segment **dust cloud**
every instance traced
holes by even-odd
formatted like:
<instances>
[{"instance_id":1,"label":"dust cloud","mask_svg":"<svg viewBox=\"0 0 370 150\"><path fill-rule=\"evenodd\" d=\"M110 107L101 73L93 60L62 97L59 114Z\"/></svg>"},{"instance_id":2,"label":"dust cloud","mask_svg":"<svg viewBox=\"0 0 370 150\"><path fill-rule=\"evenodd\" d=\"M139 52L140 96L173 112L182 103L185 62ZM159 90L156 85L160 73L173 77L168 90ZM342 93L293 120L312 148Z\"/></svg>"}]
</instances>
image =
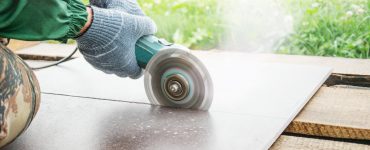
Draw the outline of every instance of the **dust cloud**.
<instances>
[{"instance_id":1,"label":"dust cloud","mask_svg":"<svg viewBox=\"0 0 370 150\"><path fill-rule=\"evenodd\" d=\"M222 45L220 49L234 51L253 52L258 52L267 53L272 52L277 49L278 46L286 36L288 36L293 30L293 20L292 16L287 13L280 2L277 0L220 0L221 4L224 8L225 12L223 17L226 24L226 36L224 41L225 42L219 45Z\"/></svg>"}]
</instances>

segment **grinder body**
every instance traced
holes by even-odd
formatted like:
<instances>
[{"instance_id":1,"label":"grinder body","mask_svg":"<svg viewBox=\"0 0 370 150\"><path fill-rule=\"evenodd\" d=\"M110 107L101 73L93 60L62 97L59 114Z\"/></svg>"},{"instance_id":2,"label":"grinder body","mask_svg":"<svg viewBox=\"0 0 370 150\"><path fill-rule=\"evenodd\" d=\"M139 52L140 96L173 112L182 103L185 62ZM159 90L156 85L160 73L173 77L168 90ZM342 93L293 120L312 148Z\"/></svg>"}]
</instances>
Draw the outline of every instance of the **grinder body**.
<instances>
[{"instance_id":1,"label":"grinder body","mask_svg":"<svg viewBox=\"0 0 370 150\"><path fill-rule=\"evenodd\" d=\"M173 44L168 42L163 39L160 39L152 35L142 36L136 43L135 46L135 52L137 61L140 67L144 69L146 68L146 66L154 55L158 53L160 50L169 48L175 44Z\"/></svg>"},{"instance_id":2,"label":"grinder body","mask_svg":"<svg viewBox=\"0 0 370 150\"><path fill-rule=\"evenodd\" d=\"M165 106L196 109L208 110L212 102L213 94L213 86L211 78L207 70L201 61L191 54L187 48L182 46L170 43L163 39L160 39L154 36L150 35L141 37L137 42L135 46L135 52L137 61L140 67L144 69L144 84L147 96L152 104Z\"/></svg>"}]
</instances>

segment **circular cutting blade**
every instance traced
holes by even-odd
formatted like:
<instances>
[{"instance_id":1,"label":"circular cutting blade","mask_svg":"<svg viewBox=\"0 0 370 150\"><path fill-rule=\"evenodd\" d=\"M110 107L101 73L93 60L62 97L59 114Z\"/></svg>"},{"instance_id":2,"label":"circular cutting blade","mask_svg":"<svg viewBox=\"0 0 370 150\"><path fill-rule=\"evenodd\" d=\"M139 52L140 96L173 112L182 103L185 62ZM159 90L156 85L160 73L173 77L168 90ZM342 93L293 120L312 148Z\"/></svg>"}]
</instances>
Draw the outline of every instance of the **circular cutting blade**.
<instances>
[{"instance_id":1,"label":"circular cutting blade","mask_svg":"<svg viewBox=\"0 0 370 150\"><path fill-rule=\"evenodd\" d=\"M159 51L148 63L144 73L144 81L146 93L149 99L152 104L165 106L187 108L204 110L208 110L212 102L213 96L213 86L211 78L208 72L202 62L194 56L188 52L180 49L173 48Z\"/></svg>"}]
</instances>

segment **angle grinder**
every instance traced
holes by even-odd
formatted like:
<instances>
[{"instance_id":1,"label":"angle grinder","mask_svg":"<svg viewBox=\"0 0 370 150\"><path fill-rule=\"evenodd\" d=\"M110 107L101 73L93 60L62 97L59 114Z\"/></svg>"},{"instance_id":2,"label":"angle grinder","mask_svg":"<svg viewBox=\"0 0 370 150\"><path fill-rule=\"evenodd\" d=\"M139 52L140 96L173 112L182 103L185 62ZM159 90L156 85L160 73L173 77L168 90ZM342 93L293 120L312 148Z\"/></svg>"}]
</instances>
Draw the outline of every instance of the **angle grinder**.
<instances>
[{"instance_id":1,"label":"angle grinder","mask_svg":"<svg viewBox=\"0 0 370 150\"><path fill-rule=\"evenodd\" d=\"M144 85L147 96L152 104L165 106L185 108L205 110L208 110L212 102L213 94L213 86L211 78L206 68L200 60L190 53L186 47L170 43L163 39L160 39L152 35L140 37L135 46L136 59L140 67L144 69Z\"/></svg>"},{"instance_id":2,"label":"angle grinder","mask_svg":"<svg viewBox=\"0 0 370 150\"><path fill-rule=\"evenodd\" d=\"M163 39L160 39L152 35L148 35L140 38L135 45L135 52L137 61L140 67L144 69L144 83L146 94L152 104L165 106L185 108L205 110L208 110L212 102L213 96L213 87L212 80L206 68L200 60L190 53L186 47L170 43ZM51 67L67 61L78 51L77 46L74 51L68 56L54 63L38 67L30 67L34 70Z\"/></svg>"}]
</instances>

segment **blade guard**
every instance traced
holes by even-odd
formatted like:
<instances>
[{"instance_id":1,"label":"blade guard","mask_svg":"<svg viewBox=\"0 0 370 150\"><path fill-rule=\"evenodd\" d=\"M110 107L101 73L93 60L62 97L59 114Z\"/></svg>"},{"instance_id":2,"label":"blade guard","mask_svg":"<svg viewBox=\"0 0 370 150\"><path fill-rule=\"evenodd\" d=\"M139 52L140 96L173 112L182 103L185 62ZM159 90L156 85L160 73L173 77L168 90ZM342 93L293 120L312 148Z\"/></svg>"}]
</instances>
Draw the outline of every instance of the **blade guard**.
<instances>
[{"instance_id":1,"label":"blade guard","mask_svg":"<svg viewBox=\"0 0 370 150\"><path fill-rule=\"evenodd\" d=\"M151 104L165 106L196 109L201 110L208 110L212 102L213 96L213 86L211 77L202 62L193 55L189 53L189 49L188 48L170 43L163 39L160 39L154 36L148 35L150 36L145 36L139 39L135 46L135 52L138 64L141 68L145 69L144 76L144 84L145 90ZM175 84L179 90L175 90L171 89Z\"/></svg>"}]
</instances>

